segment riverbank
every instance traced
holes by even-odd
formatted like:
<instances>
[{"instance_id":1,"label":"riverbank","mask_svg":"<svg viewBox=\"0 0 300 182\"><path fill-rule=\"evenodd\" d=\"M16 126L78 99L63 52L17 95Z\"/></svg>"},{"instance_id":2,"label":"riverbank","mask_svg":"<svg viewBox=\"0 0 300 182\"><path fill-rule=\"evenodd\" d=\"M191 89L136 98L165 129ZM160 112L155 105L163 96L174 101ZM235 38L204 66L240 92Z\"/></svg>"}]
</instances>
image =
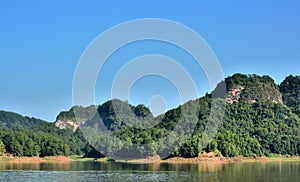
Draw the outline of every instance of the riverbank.
<instances>
[{"instance_id":1,"label":"riverbank","mask_svg":"<svg viewBox=\"0 0 300 182\"><path fill-rule=\"evenodd\" d=\"M124 160L115 160L108 158L101 158L97 159L93 158L87 158L80 156L57 156L35 157L21 157L5 156L0 157L0 162L26 163L34 163L51 162L55 162L66 163L76 161L85 161L106 162L111 161L123 163L154 163L152 162L159 163L177 163L181 164L188 163L186 164L197 163L204 163L202 162L211 163L220 163L243 162L283 162L287 161L294 162L300 162L300 156L287 156L265 157L245 157L241 156L235 157L220 157L216 156L212 157L208 156L209 157L199 157L191 158L175 157L161 160L157 157L151 157L146 159Z\"/></svg>"},{"instance_id":2,"label":"riverbank","mask_svg":"<svg viewBox=\"0 0 300 182\"><path fill-rule=\"evenodd\" d=\"M246 162L258 162L262 163L267 162L300 162L300 156L286 156L266 157L245 157L241 156L235 157L224 157L220 156L222 157L197 157L191 158L175 157L162 160L152 160L146 159L126 160L117 160L116 162L137 163L150 163L154 162L163 163L172 163L185 164L210 163L214 164L223 163Z\"/></svg>"},{"instance_id":3,"label":"riverbank","mask_svg":"<svg viewBox=\"0 0 300 182\"><path fill-rule=\"evenodd\" d=\"M66 156L55 156L37 157L36 156L30 157L19 157L7 156L4 156L0 157L0 162L5 162L22 163L34 163L51 162L63 162L61 163L70 162L74 160L70 157Z\"/></svg>"}]
</instances>

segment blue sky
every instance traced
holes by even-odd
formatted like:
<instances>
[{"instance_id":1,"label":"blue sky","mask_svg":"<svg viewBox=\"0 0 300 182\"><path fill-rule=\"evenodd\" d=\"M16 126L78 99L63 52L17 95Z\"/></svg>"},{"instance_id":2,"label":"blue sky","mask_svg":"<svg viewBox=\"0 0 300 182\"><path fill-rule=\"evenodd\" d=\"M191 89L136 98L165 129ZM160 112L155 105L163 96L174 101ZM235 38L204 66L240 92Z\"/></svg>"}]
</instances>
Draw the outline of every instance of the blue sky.
<instances>
[{"instance_id":1,"label":"blue sky","mask_svg":"<svg viewBox=\"0 0 300 182\"><path fill-rule=\"evenodd\" d=\"M0 97L0 109L17 112L25 115L37 117L52 122L61 110L68 110L72 105L72 82L75 69L81 55L90 42L105 30L122 22L140 18L163 18L179 22L193 29L205 39L214 51L219 60L225 76L231 75L238 72L247 73L266 74L272 76L278 84L289 74L299 74L300 46L300 1L257 1L184 1L178 3L174 1L88 1L84 2L64 1L15 1L0 1L0 75L1 84ZM200 96L209 91L203 72L188 61L188 55L179 54L180 50L176 51L172 46L150 42L145 42L126 48L130 58L145 53L156 53L169 55L175 57L189 71L196 82ZM154 78L148 77L143 80L139 80L134 86L130 95L130 100L133 104L146 103L150 96L159 93L166 96L167 108L173 107L179 104L174 91L174 86L161 78ZM104 77L99 77L96 87L96 99L99 104L110 98L108 94L110 80L117 68L121 67L122 60L117 64L113 61L107 63L103 69ZM116 61L123 57L121 49L116 55ZM155 90L158 85L164 85Z\"/></svg>"}]
</instances>

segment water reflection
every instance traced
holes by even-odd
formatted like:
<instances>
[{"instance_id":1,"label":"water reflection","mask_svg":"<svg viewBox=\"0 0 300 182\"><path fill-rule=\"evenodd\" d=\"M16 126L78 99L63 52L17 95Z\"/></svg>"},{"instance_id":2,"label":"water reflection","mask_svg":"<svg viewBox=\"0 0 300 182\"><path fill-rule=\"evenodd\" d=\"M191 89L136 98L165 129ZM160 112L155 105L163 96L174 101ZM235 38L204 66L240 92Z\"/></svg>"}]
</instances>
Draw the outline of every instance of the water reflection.
<instances>
[{"instance_id":1,"label":"water reflection","mask_svg":"<svg viewBox=\"0 0 300 182\"><path fill-rule=\"evenodd\" d=\"M260 163L256 162L248 163L215 163L205 162L196 164L164 163L136 164L132 164L109 162L81 162L59 163L40 163L30 164L20 163L2 162L0 165L0 181L83 181L113 180L116 181L132 180L149 181L166 181L170 180L175 181L255 181L298 181L300 178L300 162L280 162Z\"/></svg>"}]
</instances>

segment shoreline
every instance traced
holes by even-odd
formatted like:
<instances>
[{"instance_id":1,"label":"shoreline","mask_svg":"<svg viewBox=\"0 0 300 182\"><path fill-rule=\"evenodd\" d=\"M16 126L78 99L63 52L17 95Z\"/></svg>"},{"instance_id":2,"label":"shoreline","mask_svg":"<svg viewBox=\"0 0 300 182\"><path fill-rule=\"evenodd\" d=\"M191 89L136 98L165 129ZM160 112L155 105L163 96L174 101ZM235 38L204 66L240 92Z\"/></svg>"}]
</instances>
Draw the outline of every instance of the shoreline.
<instances>
[{"instance_id":1,"label":"shoreline","mask_svg":"<svg viewBox=\"0 0 300 182\"><path fill-rule=\"evenodd\" d=\"M0 162L18 163L38 163L49 162L53 162L66 163L71 162L73 161L71 157L69 156L50 156L40 157L34 156L30 157L22 156L18 157L17 155L16 157L10 156L3 156L1 157L0 158Z\"/></svg>"},{"instance_id":2,"label":"shoreline","mask_svg":"<svg viewBox=\"0 0 300 182\"><path fill-rule=\"evenodd\" d=\"M109 162L111 161L119 163L145 164L155 163L186 164L209 163L225 163L248 162L258 162L262 163L269 162L300 162L300 156L287 156L265 157L245 157L241 156L235 157L196 157L192 158L174 157L166 159L147 159L125 160L113 160L109 158L97 158L99 159L91 158L87 158L80 156L61 156L31 157L22 157L2 156L0 158L0 162L21 163L45 163L49 162L66 163L80 161L85 162L83 161L105 162Z\"/></svg>"}]
</instances>

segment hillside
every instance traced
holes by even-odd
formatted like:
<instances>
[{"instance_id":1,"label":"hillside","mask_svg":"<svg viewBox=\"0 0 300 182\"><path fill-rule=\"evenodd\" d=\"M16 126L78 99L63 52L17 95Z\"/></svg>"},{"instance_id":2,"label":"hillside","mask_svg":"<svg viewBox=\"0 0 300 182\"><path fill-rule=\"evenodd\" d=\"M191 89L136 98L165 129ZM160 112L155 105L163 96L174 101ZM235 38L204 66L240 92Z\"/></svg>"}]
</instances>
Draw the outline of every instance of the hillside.
<instances>
[{"instance_id":1,"label":"hillside","mask_svg":"<svg viewBox=\"0 0 300 182\"><path fill-rule=\"evenodd\" d=\"M84 154L88 156L99 157L105 155L109 157L124 158L143 158L156 155L165 156L174 156L195 157L204 152L213 152L218 155L232 157L240 155L247 156L271 156L275 154L292 155L300 155L300 120L299 116L300 76L288 76L280 85L276 85L273 79L268 76L236 74L225 79L217 88L225 84L227 94L218 99L212 99L211 94L207 94L203 97L190 101L155 118L149 109L143 105L132 106L127 102L115 99L106 102L98 106L91 106L87 107L75 106L70 109L59 114L55 123L49 123L29 117L24 117L14 113L0 112L5 114L0 115L1 127L0 138L7 151L16 155L75 154ZM28 147L14 147L24 145L24 141L31 144L27 146L37 146L32 152ZM226 103L224 113L222 113L222 103ZM211 130L206 131L208 125L212 126ZM218 118L222 118L222 122L218 124ZM212 138L208 138L212 133L216 135ZM213 106L214 112L210 113ZM216 118L211 118L212 114Z\"/></svg>"},{"instance_id":2,"label":"hillside","mask_svg":"<svg viewBox=\"0 0 300 182\"><path fill-rule=\"evenodd\" d=\"M270 76L247 75L238 73L228 77L225 79L225 83L227 92L225 96L226 100L230 104L237 102L248 102L255 103L259 101L269 101L277 103L283 103L281 90L285 90L279 87ZM135 113L136 116L141 117L141 115L149 116L148 119L152 120L154 119L149 109L143 105L133 106L127 103L123 103L117 99L103 103L102 105L85 107L75 106L68 111L61 112L58 116L55 122L56 126L62 129L67 128L71 128L75 131L79 127L80 123L82 124L86 121L92 120L97 111L107 127L111 123L121 122L116 117L116 113L114 113L117 107L113 108L114 107L112 103L114 101L115 105L119 106L123 108L123 114L127 108L127 111L131 110L134 112L127 112L130 114ZM289 98L291 94L287 94L284 91L284 99ZM133 118L136 120L136 117L128 115L129 116L125 115L129 118ZM127 123L130 122L136 123L136 121L127 121L129 119L125 119ZM295 85L300 85L299 83L295 83ZM295 88L295 90L299 90L299 88ZM298 103L298 106L300 102L298 98ZM288 87L286 90L290 90ZM112 116L109 119L108 116ZM300 94L297 96L300 97ZM294 100L297 100L295 97Z\"/></svg>"},{"instance_id":3,"label":"hillside","mask_svg":"<svg viewBox=\"0 0 300 182\"><path fill-rule=\"evenodd\" d=\"M89 121L81 128L88 141L100 151L111 156L117 157L121 155L127 154L126 158L143 157L154 155L166 155L163 153L171 148L177 148L172 155L176 156L195 157L199 155L202 151L215 153L230 157L241 155L246 156L260 155L268 156L275 154L300 155L300 120L298 116L290 111L292 110L283 104L270 101L259 101L255 103L247 102L237 102L227 105L223 122L217 134L210 144L199 148L199 144L205 143L203 133L206 125L209 120L209 107L212 101L207 96L188 103L191 105L201 104L201 109L195 130L192 136L191 135L183 146L175 142L180 136L174 136L158 146L152 144L159 140L159 138L168 136L180 120L189 121L190 116L187 115L181 116L181 112L187 112L180 109L189 108L184 105L172 110L168 111L156 127L147 129L140 129L134 128L124 125L121 128L118 123L111 123L110 127L114 133L119 139L135 144L151 144L143 149L137 149L125 142L116 142L119 140L111 139L102 133L100 128L93 125L88 125ZM181 137L192 132L185 129L181 130ZM103 122L99 120L98 126Z\"/></svg>"},{"instance_id":4,"label":"hillside","mask_svg":"<svg viewBox=\"0 0 300 182\"><path fill-rule=\"evenodd\" d=\"M45 121L31 117L23 116L19 114L11 112L4 111L0 111L0 128L29 128L47 122Z\"/></svg>"},{"instance_id":5,"label":"hillside","mask_svg":"<svg viewBox=\"0 0 300 182\"><path fill-rule=\"evenodd\" d=\"M13 112L0 111L0 155L4 153L4 151L11 154L15 156L37 156L66 155L77 154L79 155L91 152L96 153L88 144L84 138L79 130L75 132L69 129L61 129L57 128L54 124L38 119L21 115Z\"/></svg>"},{"instance_id":6,"label":"hillside","mask_svg":"<svg viewBox=\"0 0 300 182\"><path fill-rule=\"evenodd\" d=\"M300 116L300 76L295 76L289 75L291 76L286 77L284 81L280 84L280 90L283 95L283 102L288 106L296 113Z\"/></svg>"},{"instance_id":7,"label":"hillside","mask_svg":"<svg viewBox=\"0 0 300 182\"><path fill-rule=\"evenodd\" d=\"M292 108L286 106L286 96L284 102L282 99L282 94L287 94L279 92L284 86L279 87L270 76L263 76L236 74L225 79L226 88L227 88L226 98L227 104L223 122L216 136L210 144L206 146L202 146L204 151L208 152L212 151L229 157L240 155L248 156L255 155L287 154L290 155L300 155L299 130L300 122L299 118ZM209 121L210 109L212 101L209 94L204 97L187 103L169 111L159 118L151 118L151 114L146 120L139 120L135 114L138 109L125 102L117 100L108 101L98 107L98 113L90 120L86 121L82 128L84 134L88 139L88 141L100 151L111 156L116 156L134 151L133 154L125 157L143 157L156 154L161 155L171 147L177 150L171 155L177 155L189 157L198 156L202 151L199 145L205 143L203 134L206 124ZM99 131L104 131L103 127L113 131L114 135L123 141L126 141L133 144L149 144L154 143L162 137L167 136L182 119L186 124L194 119L185 114L193 111L196 106L200 108L196 127L194 133L186 142L183 146L177 144L176 139L180 136L173 136L173 140L167 140L166 143L160 143L159 149L155 145L142 149L137 149L125 142L119 142L113 139L110 140ZM155 127L146 129L140 128L139 123L156 123ZM192 132L183 128L181 132L182 136ZM295 82L293 87L298 84ZM137 127L133 127L135 123Z\"/></svg>"}]
</instances>

